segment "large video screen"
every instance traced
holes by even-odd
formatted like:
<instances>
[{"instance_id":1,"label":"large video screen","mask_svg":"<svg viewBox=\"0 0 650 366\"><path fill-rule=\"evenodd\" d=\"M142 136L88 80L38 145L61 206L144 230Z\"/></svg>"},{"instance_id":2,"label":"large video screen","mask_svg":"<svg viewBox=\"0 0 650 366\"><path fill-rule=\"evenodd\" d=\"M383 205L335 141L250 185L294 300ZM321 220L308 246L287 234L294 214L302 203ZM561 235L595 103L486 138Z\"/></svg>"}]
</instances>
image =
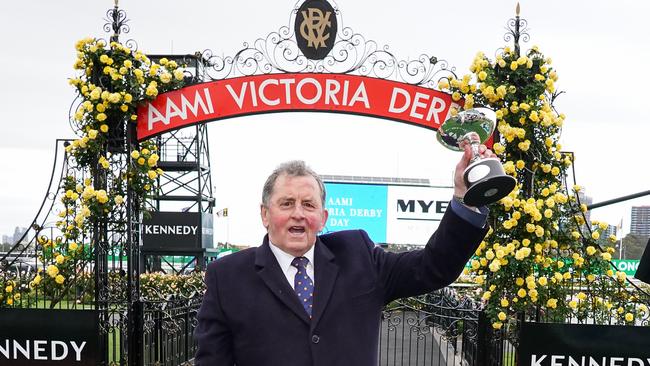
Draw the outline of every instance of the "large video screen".
<instances>
[{"instance_id":1,"label":"large video screen","mask_svg":"<svg viewBox=\"0 0 650 366\"><path fill-rule=\"evenodd\" d=\"M375 243L404 244L424 245L437 227L451 199L453 191L452 187L430 187L326 182L327 199L326 204L329 216L323 232L329 232L354 229L364 229Z\"/></svg>"}]
</instances>

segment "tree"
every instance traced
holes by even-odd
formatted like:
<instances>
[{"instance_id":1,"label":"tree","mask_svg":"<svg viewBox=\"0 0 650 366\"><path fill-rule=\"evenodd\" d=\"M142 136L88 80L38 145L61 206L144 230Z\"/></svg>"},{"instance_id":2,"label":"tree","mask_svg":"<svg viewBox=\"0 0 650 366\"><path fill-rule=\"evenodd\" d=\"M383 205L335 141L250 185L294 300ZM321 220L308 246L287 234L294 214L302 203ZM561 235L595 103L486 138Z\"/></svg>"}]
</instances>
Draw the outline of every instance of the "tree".
<instances>
[{"instance_id":1,"label":"tree","mask_svg":"<svg viewBox=\"0 0 650 366\"><path fill-rule=\"evenodd\" d=\"M623 249L622 247L623 259L632 259L639 260L642 256L648 242L649 237L645 236L632 234L628 234L628 235L621 239L620 246L622 242ZM618 253L617 256L618 259Z\"/></svg>"}]
</instances>

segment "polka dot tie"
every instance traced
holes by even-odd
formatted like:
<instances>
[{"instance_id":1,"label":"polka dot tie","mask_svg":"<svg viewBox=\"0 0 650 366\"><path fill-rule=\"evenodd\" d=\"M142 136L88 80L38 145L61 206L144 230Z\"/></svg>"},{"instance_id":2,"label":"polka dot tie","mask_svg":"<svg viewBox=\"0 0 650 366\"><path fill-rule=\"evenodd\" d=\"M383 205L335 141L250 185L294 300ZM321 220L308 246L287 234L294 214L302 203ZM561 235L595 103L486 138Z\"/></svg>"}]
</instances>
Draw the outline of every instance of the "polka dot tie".
<instances>
[{"instance_id":1,"label":"polka dot tie","mask_svg":"<svg viewBox=\"0 0 650 366\"><path fill-rule=\"evenodd\" d=\"M313 291L314 287L312 279L307 275L306 267L309 263L308 259L304 257L295 257L292 262L291 265L297 268L297 272L294 281L294 289L302 305L311 318L312 314Z\"/></svg>"}]
</instances>

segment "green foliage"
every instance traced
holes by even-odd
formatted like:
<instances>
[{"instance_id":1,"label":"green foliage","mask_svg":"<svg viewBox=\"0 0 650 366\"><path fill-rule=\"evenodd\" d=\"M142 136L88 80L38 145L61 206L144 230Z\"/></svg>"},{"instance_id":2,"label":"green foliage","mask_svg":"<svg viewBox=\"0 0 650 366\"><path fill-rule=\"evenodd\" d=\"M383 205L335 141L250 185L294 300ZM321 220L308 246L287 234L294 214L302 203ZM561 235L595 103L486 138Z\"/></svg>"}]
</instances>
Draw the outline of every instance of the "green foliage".
<instances>
[{"instance_id":1,"label":"green foliage","mask_svg":"<svg viewBox=\"0 0 650 366\"><path fill-rule=\"evenodd\" d=\"M630 301L630 294L624 290L625 278L624 273L613 273L609 263L614 248L603 248L596 243L607 224L594 222L592 231L583 232L585 205L579 205L576 197L581 187L575 186L570 193L565 183L566 170L572 163L572 155L563 153L558 143L565 116L556 112L552 101L558 96L554 85L558 78L549 60L535 47L525 55L518 55L506 47L493 62L479 52L470 68L473 75L466 75L461 79L443 80L438 87L452 91L452 98L466 109L479 105L495 111L499 135L492 149L503 162L505 173L517 178L517 186L508 196L491 206L490 220L492 228L476 252L468 272L482 288L482 297L494 328L499 329L515 312L543 313L546 317L558 320L571 318L590 319L607 322L611 317L627 324L648 315L646 306L640 308Z\"/></svg>"}]
</instances>

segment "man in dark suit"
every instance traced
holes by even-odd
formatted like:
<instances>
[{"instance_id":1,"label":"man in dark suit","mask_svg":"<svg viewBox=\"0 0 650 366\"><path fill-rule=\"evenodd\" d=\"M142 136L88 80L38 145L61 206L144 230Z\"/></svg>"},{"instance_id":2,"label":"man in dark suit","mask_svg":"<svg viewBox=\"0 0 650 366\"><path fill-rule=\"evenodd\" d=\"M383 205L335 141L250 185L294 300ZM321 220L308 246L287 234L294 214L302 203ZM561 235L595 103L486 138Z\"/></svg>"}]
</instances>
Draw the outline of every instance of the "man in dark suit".
<instances>
[{"instance_id":1,"label":"man in dark suit","mask_svg":"<svg viewBox=\"0 0 650 366\"><path fill-rule=\"evenodd\" d=\"M207 290L197 317L198 321L195 337L198 342L195 364L199 366L311 366L366 366L377 365L380 319L382 307L394 299L422 294L446 286L456 279L486 233L486 210L463 206L461 198L466 190L461 174L471 159L471 151L466 147L463 157L456 167L454 197L438 228L423 249L405 253L389 253L376 246L364 231L358 230L338 232L317 236L327 221L324 186L319 176L301 162L294 161L283 164L269 177L264 187L261 208L262 222L268 232L261 246L236 253L213 262L208 267L205 279ZM493 156L491 152L481 145L480 150L484 157Z\"/></svg>"}]
</instances>

